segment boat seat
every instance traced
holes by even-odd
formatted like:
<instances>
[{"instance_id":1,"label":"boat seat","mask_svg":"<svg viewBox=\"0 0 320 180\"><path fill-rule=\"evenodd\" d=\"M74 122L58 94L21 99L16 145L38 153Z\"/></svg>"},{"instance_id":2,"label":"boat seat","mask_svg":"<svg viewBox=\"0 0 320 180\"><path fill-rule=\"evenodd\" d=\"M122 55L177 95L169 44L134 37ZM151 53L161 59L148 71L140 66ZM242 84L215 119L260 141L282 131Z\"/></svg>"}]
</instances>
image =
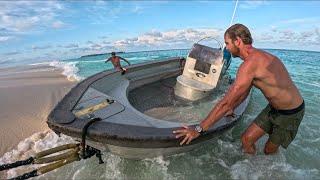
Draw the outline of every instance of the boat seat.
<instances>
[{"instance_id":1,"label":"boat seat","mask_svg":"<svg viewBox=\"0 0 320 180\"><path fill-rule=\"evenodd\" d=\"M177 82L175 88L175 95L184 99L194 101L201 99L209 95L216 87L218 83L223 65L223 58L221 49L216 49L203 45L195 43L192 48L187 57L186 62L182 75L177 77Z\"/></svg>"},{"instance_id":2,"label":"boat seat","mask_svg":"<svg viewBox=\"0 0 320 180\"><path fill-rule=\"evenodd\" d=\"M185 76L178 76L177 79L178 82L183 85L196 90L203 91L209 91L213 89L215 87L213 86L208 85L210 84L206 84Z\"/></svg>"}]
</instances>

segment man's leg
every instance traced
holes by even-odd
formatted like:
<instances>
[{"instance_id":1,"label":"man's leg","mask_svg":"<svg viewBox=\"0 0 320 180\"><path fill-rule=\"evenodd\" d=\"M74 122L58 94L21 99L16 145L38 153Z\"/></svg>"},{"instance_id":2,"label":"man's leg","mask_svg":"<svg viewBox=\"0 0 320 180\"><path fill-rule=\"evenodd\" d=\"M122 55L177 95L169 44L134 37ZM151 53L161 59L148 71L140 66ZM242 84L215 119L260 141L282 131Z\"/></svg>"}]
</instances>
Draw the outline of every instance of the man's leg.
<instances>
[{"instance_id":1,"label":"man's leg","mask_svg":"<svg viewBox=\"0 0 320 180\"><path fill-rule=\"evenodd\" d=\"M298 131L298 128L303 118L304 114L304 109L303 109L298 112L294 114L288 115L279 115L272 121L277 122L278 125L274 126L273 127L268 140L265 145L264 152L266 154L273 154L277 152L279 148L280 144L283 148L287 148L289 145L294 139Z\"/></svg>"},{"instance_id":2,"label":"man's leg","mask_svg":"<svg viewBox=\"0 0 320 180\"><path fill-rule=\"evenodd\" d=\"M267 156L268 155L276 153L278 151L279 145L277 145L271 142L270 138L269 138L265 145L264 152Z\"/></svg>"},{"instance_id":3,"label":"man's leg","mask_svg":"<svg viewBox=\"0 0 320 180\"><path fill-rule=\"evenodd\" d=\"M256 150L255 146L255 142L265 134L266 134L262 128L261 128L253 122L246 130L242 135L241 139L242 143L242 147L245 153L254 154L255 154Z\"/></svg>"},{"instance_id":4,"label":"man's leg","mask_svg":"<svg viewBox=\"0 0 320 180\"><path fill-rule=\"evenodd\" d=\"M126 73L127 69L121 67L121 75L124 75Z\"/></svg>"}]
</instances>

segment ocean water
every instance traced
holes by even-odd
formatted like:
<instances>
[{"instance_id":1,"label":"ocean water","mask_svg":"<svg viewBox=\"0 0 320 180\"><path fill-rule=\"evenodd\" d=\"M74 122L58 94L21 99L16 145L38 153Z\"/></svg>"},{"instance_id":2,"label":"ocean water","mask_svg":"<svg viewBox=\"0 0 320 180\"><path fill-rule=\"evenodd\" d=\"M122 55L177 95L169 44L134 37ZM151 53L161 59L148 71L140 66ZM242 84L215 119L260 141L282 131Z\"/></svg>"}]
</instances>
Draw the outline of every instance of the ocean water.
<instances>
[{"instance_id":1,"label":"ocean water","mask_svg":"<svg viewBox=\"0 0 320 180\"><path fill-rule=\"evenodd\" d=\"M249 105L243 117L238 124L219 137L212 139L210 143L203 145L192 151L167 157L159 157L151 159L137 160L125 159L107 152L103 156L104 164L99 164L95 157L70 164L64 167L39 177L39 179L112 179L116 178L123 179L320 179L320 113L319 109L320 97L320 52L284 50L265 50L277 56L282 60L305 100L306 106L305 116L295 139L287 149L282 149L275 155L267 156L263 154L263 147L268 137L263 137L257 144L257 154L253 156L242 153L241 148L240 136L257 115L268 103L258 89L254 89ZM71 80L80 80L103 70L112 68L111 63L104 64L105 56L100 55L60 61L44 62L64 69L64 74ZM51 132L40 132L22 141L17 148L0 158L0 164L13 158L18 154L24 153L27 157L36 151L73 141L70 137L63 136L59 137ZM166 51L159 51L124 53L119 55L129 60L132 64L178 56L186 57L188 50L168 50ZM236 58L232 62L229 73L234 77L237 69L242 61ZM19 171L10 170L7 177L14 177Z\"/></svg>"}]
</instances>

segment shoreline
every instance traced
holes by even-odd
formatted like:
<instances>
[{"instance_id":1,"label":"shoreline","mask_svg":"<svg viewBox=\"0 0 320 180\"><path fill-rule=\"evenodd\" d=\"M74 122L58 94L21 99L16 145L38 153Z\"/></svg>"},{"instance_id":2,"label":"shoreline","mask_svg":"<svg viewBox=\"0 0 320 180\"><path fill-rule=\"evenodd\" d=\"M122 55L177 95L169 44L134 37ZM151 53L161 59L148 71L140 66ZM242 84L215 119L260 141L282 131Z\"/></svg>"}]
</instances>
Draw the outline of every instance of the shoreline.
<instances>
[{"instance_id":1,"label":"shoreline","mask_svg":"<svg viewBox=\"0 0 320 180\"><path fill-rule=\"evenodd\" d=\"M60 100L77 82L69 81L66 76L62 75L63 69L47 65L30 65L28 66L11 67L5 68L0 68L0 119L1 123L0 132L1 141L0 148L0 157L18 145L19 142L32 135L35 133L45 131L49 129L46 122L49 113Z\"/></svg>"}]
</instances>

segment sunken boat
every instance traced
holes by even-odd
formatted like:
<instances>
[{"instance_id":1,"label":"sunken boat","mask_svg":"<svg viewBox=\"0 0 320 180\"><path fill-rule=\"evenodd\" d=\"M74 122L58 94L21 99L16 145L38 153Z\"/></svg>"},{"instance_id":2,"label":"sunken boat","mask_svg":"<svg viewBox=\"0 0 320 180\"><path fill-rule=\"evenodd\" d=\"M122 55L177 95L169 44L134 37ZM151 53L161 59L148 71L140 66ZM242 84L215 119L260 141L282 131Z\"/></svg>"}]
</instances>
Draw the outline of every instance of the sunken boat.
<instances>
[{"instance_id":1,"label":"sunken boat","mask_svg":"<svg viewBox=\"0 0 320 180\"><path fill-rule=\"evenodd\" d=\"M109 151L122 157L138 159L175 154L188 151L206 142L230 128L234 126L244 112L249 102L249 95L234 111L235 116L224 117L201 136L187 145L180 146L180 140L175 138L173 131L180 128L183 123L190 126L197 126L202 119L194 120L182 117L184 113L178 113L183 109L188 107L190 112L195 104L203 103L222 94L221 87L227 88L231 85L232 81L226 72L231 60L231 55L223 48L212 48L195 42L186 58L179 57L142 63L128 66L128 71L123 75L118 70L107 70L96 74L78 83L55 107L49 115L47 122L49 127L58 134L64 134L70 136L79 141L85 140L88 145L102 151ZM166 117L166 114L170 114L171 110L176 110L176 116Z\"/></svg>"}]
</instances>

